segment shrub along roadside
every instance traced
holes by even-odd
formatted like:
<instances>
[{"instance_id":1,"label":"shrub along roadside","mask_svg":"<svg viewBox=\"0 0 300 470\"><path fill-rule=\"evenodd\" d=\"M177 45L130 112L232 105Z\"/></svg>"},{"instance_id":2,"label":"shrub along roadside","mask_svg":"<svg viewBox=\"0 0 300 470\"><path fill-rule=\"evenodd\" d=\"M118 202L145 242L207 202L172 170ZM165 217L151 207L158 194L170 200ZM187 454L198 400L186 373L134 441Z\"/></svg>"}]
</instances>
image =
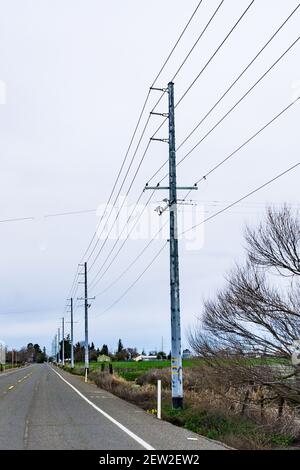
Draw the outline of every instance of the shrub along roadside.
<instances>
[{"instance_id":1,"label":"shrub along roadside","mask_svg":"<svg viewBox=\"0 0 300 470\"><path fill-rule=\"evenodd\" d=\"M119 397L139 406L148 412L153 412L156 407L156 383L158 378L162 380L162 418L175 425L183 427L208 438L218 440L234 448L241 449L260 449L287 448L296 443L297 431L292 428L289 423L274 419L270 416L267 423L256 422L248 416L242 416L231 411L227 405L215 397L213 393L194 391L197 387L193 374L187 375L186 380L185 405L183 410L174 410L170 407L171 399L169 370L152 370L139 377L135 382L126 381L123 376L113 375L96 369L89 372L89 379L95 382L97 386L114 394ZM69 367L64 368L77 375L84 375L84 367L76 367L71 371Z\"/></svg>"}]
</instances>

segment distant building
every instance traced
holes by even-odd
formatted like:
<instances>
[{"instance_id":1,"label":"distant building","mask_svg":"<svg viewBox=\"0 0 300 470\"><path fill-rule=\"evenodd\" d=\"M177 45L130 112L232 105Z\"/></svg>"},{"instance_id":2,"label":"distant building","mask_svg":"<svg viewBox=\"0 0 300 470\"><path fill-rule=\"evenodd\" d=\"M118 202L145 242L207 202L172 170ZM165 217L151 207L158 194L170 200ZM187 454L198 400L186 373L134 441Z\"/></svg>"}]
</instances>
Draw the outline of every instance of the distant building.
<instances>
[{"instance_id":1,"label":"distant building","mask_svg":"<svg viewBox=\"0 0 300 470\"><path fill-rule=\"evenodd\" d=\"M156 350L152 350L151 352L150 350L148 355L151 356L157 356L157 351Z\"/></svg>"},{"instance_id":2,"label":"distant building","mask_svg":"<svg viewBox=\"0 0 300 470\"><path fill-rule=\"evenodd\" d=\"M109 356L105 355L99 355L97 358L97 362L111 362L111 358Z\"/></svg>"},{"instance_id":3,"label":"distant building","mask_svg":"<svg viewBox=\"0 0 300 470\"><path fill-rule=\"evenodd\" d=\"M140 355L136 357L133 360L137 362L146 361L152 361L157 360L157 355Z\"/></svg>"},{"instance_id":4,"label":"distant building","mask_svg":"<svg viewBox=\"0 0 300 470\"><path fill-rule=\"evenodd\" d=\"M189 349L185 349L184 351L183 349L182 358L183 359L190 359L192 356L192 354L190 350Z\"/></svg>"}]
</instances>

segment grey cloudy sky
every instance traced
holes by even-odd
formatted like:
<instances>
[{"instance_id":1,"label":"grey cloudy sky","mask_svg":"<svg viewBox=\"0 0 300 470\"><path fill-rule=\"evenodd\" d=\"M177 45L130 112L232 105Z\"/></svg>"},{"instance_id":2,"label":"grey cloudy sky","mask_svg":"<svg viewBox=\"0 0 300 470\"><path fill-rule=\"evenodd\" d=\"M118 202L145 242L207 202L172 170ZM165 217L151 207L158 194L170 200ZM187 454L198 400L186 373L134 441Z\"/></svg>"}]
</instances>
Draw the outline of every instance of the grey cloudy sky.
<instances>
[{"instance_id":1,"label":"grey cloudy sky","mask_svg":"<svg viewBox=\"0 0 300 470\"><path fill-rule=\"evenodd\" d=\"M97 208L106 202L125 153L147 90L198 2L193 0L113 0L109 2L97 0L0 0L0 78L7 86L6 103L0 106L1 203L0 220L32 216L34 220L0 223L1 253L0 338L10 346L19 347L31 340L49 347L59 323L77 265L94 231L98 220L95 212L51 218L43 217L48 214ZM245 223L255 224L262 216L265 203L298 203L299 170L296 170L229 212L205 224L203 248L191 251L182 240L180 264L183 346L187 345L185 331L201 313L203 301L223 285L224 274L244 255L242 234ZM104 342L114 348L119 336L127 346L150 349L160 346L162 335L168 350L170 334L168 249L164 251L156 262L129 294L105 315L101 313L120 296L150 261L164 242L156 240L134 267L106 294L97 298L90 311L90 338L98 345ZM204 115L297 5L295 0L256 0L236 30L177 109L177 142L181 141ZM192 184L292 101L299 78L299 42L236 110L178 168L178 184ZM199 185L199 191L192 196L208 215L263 183L299 160L299 104L295 106L231 160ZM299 35L300 10L286 26L218 107L178 153L178 160L202 137L271 65ZM199 72L251 0L225 0L213 22L176 79L175 89L177 100ZM204 0L195 18L157 84L165 88L220 1ZM167 157L166 144L152 143L130 193L129 202L134 203L149 177ZM109 285L147 244L146 240L130 240L111 269L92 295ZM152 117L130 175L134 172L150 137L160 122L160 117ZM76 341L83 338L83 310L76 310ZM106 246L90 274L96 273L113 244L113 239ZM159 96L152 92L143 123ZM165 112L167 104L163 99L158 110ZM155 202L166 197L164 193L156 193ZM162 127L160 137L166 137L167 127ZM122 193L126 193L130 177Z\"/></svg>"}]
</instances>

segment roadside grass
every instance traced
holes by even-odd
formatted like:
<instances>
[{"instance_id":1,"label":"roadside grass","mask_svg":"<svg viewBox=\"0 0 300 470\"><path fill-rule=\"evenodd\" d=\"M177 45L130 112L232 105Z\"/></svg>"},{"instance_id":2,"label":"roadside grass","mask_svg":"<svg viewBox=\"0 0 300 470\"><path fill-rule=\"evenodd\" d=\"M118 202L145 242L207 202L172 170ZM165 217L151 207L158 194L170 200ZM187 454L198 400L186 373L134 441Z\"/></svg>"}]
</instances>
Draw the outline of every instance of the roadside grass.
<instances>
[{"instance_id":1,"label":"roadside grass","mask_svg":"<svg viewBox=\"0 0 300 470\"><path fill-rule=\"evenodd\" d=\"M233 448L244 450L253 450L279 448L287 448L293 444L295 440L292 435L283 435L279 433L269 433L260 426L249 419L237 415L231 416L223 410L206 409L196 408L191 405L187 405L183 410L174 410L169 407L163 408L163 418L171 423L182 427L213 440L217 440L222 442Z\"/></svg>"},{"instance_id":2,"label":"roadside grass","mask_svg":"<svg viewBox=\"0 0 300 470\"><path fill-rule=\"evenodd\" d=\"M233 448L247 450L270 449L288 449L299 442L299 430L289 415L284 416L279 421L276 412L267 409L264 419L260 419L260 411L254 408L243 415L240 408L233 410L232 405L232 399L238 401L241 397L224 396L218 395L218 384L213 382L208 385L207 379L210 373L201 360L191 360L185 362L185 405L183 410L173 410L170 405L171 401L171 389L170 361L155 361L139 363L123 362L113 362L114 374L108 374L108 364L103 372L99 363L91 365L89 379L95 382L97 386L114 394L119 397L139 406L149 413L156 414L157 394L156 384L158 379L162 379L162 418L178 426L183 427L208 438L219 441ZM73 374L84 375L84 367L83 363L73 369ZM67 365L66 370L72 371ZM242 390L240 396L244 396Z\"/></svg>"},{"instance_id":3,"label":"roadside grass","mask_svg":"<svg viewBox=\"0 0 300 470\"><path fill-rule=\"evenodd\" d=\"M3 369L1 371L1 367L0 370L0 375L2 371L3 373L4 372L8 370L15 369L25 366L22 364L14 364L14 366L11 366L13 365L6 363L8 364L3 365Z\"/></svg>"}]
</instances>

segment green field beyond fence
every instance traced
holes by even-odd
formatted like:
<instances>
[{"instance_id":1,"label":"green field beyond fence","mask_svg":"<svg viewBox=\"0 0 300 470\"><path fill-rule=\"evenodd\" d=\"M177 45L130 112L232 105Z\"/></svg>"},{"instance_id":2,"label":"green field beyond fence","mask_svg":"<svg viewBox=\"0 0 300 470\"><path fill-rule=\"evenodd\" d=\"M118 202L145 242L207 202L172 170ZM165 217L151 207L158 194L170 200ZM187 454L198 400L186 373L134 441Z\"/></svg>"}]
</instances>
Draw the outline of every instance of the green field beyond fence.
<instances>
[{"instance_id":1,"label":"green field beyond fence","mask_svg":"<svg viewBox=\"0 0 300 470\"><path fill-rule=\"evenodd\" d=\"M172 363L168 360L157 360L155 361L142 361L138 362L132 361L112 362L113 371L124 378L129 381L133 381L150 369L157 369L170 368ZM201 359L192 359L188 360L183 360L183 367L194 367L200 364ZM101 367L101 363L91 362L90 365L90 369L91 371ZM80 363L76 363L76 367L84 367L84 363L82 362ZM108 370L108 363L105 363L104 367Z\"/></svg>"}]
</instances>

